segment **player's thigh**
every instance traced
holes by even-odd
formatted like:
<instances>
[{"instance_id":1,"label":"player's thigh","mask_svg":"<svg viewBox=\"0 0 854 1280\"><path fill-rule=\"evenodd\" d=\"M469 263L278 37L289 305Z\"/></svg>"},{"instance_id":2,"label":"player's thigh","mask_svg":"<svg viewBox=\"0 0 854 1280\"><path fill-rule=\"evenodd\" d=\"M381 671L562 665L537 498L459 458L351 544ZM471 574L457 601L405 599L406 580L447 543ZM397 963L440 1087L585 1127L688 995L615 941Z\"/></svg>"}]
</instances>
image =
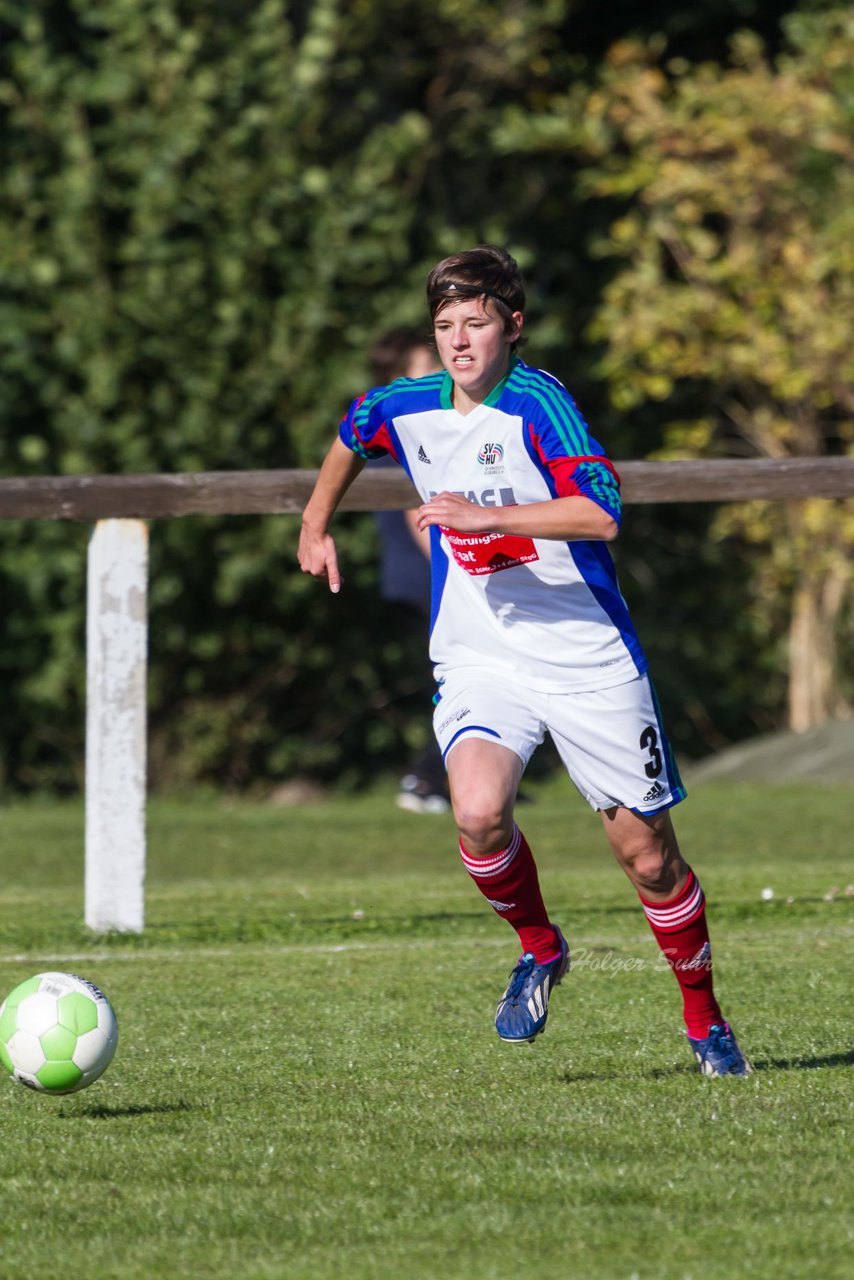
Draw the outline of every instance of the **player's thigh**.
<instances>
[{"instance_id":1,"label":"player's thigh","mask_svg":"<svg viewBox=\"0 0 854 1280\"><path fill-rule=\"evenodd\" d=\"M480 738L468 737L458 742L447 757L447 772L452 805L459 825L465 827L488 824L512 825L512 815L519 783L523 769L522 762L516 752L498 743Z\"/></svg>"},{"instance_id":2,"label":"player's thigh","mask_svg":"<svg viewBox=\"0 0 854 1280\"><path fill-rule=\"evenodd\" d=\"M664 811L685 797L685 790L667 737L653 689L647 675L639 678L611 688L551 697L549 707L549 730L570 777L591 806L600 811L622 806L644 816Z\"/></svg>"}]
</instances>

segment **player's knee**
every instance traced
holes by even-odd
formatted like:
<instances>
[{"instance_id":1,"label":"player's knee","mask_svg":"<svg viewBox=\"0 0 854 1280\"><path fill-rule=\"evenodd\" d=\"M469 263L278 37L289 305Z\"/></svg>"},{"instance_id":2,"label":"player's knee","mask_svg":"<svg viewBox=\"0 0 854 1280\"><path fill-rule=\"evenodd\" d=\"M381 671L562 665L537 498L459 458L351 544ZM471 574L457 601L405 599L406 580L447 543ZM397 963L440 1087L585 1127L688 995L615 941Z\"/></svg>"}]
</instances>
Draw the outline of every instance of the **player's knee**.
<instances>
[{"instance_id":1,"label":"player's knee","mask_svg":"<svg viewBox=\"0 0 854 1280\"><path fill-rule=\"evenodd\" d=\"M463 845L470 852L475 854L495 852L508 844L512 834L512 818L505 811L500 803L491 797L468 796L454 801L454 815Z\"/></svg>"},{"instance_id":2,"label":"player's knee","mask_svg":"<svg viewBox=\"0 0 854 1280\"><path fill-rule=\"evenodd\" d=\"M666 847L647 845L628 850L623 850L620 856L624 868L640 894L671 894L677 890L688 874L688 869L678 852Z\"/></svg>"},{"instance_id":3,"label":"player's knee","mask_svg":"<svg viewBox=\"0 0 854 1280\"><path fill-rule=\"evenodd\" d=\"M615 852L620 862L633 881L639 887L657 891L667 879L669 865L671 861L670 851L664 843L654 838L649 830L641 830L624 837L619 843L615 844Z\"/></svg>"},{"instance_id":4,"label":"player's knee","mask_svg":"<svg viewBox=\"0 0 854 1280\"><path fill-rule=\"evenodd\" d=\"M652 892L663 892L669 889L672 876L668 860L661 851L644 851L639 853L632 859L631 864L633 874L632 878L640 889Z\"/></svg>"}]
</instances>

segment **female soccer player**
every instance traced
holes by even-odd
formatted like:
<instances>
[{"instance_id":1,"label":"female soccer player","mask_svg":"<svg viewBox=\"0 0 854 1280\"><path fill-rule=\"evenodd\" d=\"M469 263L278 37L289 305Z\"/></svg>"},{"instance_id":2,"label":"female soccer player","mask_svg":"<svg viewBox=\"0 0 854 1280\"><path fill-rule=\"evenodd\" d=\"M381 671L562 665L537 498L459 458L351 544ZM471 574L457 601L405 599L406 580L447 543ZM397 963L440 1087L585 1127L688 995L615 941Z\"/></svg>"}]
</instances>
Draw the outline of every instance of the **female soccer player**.
<instances>
[{"instance_id":1,"label":"female soccer player","mask_svg":"<svg viewBox=\"0 0 854 1280\"><path fill-rule=\"evenodd\" d=\"M599 813L612 850L640 897L642 909L681 989L688 1040L703 1075L747 1075L751 1069L715 999L703 891L680 852L669 812L686 795L665 734L644 656L616 579L607 543L617 536L621 517L619 478L563 385L547 373L527 366L515 353L523 329L524 287L516 262L497 246L482 245L442 260L427 277L427 300L442 372L377 388L353 402L325 459L304 514L299 549L300 567L339 592L341 580L330 522L338 503L367 460L387 453L406 469L421 497L418 527L431 530L432 610L430 653L439 689L433 727L446 764L462 862L483 896L517 931L523 951L495 1013L498 1035L512 1044L532 1041L545 1028L551 992L570 968L567 941L544 907L534 857L514 817L518 785L530 756L549 731L572 782Z\"/></svg>"}]
</instances>

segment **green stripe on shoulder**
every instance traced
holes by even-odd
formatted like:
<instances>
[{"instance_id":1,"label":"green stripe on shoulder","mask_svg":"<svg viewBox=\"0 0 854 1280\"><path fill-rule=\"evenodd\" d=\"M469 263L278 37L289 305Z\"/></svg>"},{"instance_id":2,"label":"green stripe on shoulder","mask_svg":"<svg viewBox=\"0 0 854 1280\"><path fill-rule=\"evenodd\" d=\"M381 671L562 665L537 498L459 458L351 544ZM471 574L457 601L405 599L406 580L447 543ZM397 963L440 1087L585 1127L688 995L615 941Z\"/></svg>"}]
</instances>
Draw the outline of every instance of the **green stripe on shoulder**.
<instances>
[{"instance_id":1,"label":"green stripe on shoulder","mask_svg":"<svg viewBox=\"0 0 854 1280\"><path fill-rule=\"evenodd\" d=\"M382 399L387 391L387 387L382 387L368 393L356 410L353 418L354 424L361 424L366 422L374 405Z\"/></svg>"}]
</instances>

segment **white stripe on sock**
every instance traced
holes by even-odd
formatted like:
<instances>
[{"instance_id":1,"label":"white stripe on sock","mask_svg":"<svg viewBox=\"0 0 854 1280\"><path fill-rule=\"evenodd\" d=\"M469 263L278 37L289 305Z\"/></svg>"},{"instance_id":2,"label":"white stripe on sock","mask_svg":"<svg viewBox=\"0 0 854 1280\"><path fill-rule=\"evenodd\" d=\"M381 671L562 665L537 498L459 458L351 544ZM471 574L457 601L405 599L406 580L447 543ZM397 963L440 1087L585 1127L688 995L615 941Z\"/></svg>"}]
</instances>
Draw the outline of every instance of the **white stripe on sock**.
<instances>
[{"instance_id":1,"label":"white stripe on sock","mask_svg":"<svg viewBox=\"0 0 854 1280\"><path fill-rule=\"evenodd\" d=\"M704 896L699 881L695 880L693 890L686 900L673 905L653 905L642 902L643 910L651 925L662 930L676 930L691 922L700 912L704 905Z\"/></svg>"},{"instance_id":2,"label":"white stripe on sock","mask_svg":"<svg viewBox=\"0 0 854 1280\"><path fill-rule=\"evenodd\" d=\"M507 847L495 854L485 858L474 857L466 852L460 841L460 856L467 871L474 879L490 879L501 875L507 871L514 861L519 851L521 840L521 833L518 826L514 824L513 836Z\"/></svg>"}]
</instances>

